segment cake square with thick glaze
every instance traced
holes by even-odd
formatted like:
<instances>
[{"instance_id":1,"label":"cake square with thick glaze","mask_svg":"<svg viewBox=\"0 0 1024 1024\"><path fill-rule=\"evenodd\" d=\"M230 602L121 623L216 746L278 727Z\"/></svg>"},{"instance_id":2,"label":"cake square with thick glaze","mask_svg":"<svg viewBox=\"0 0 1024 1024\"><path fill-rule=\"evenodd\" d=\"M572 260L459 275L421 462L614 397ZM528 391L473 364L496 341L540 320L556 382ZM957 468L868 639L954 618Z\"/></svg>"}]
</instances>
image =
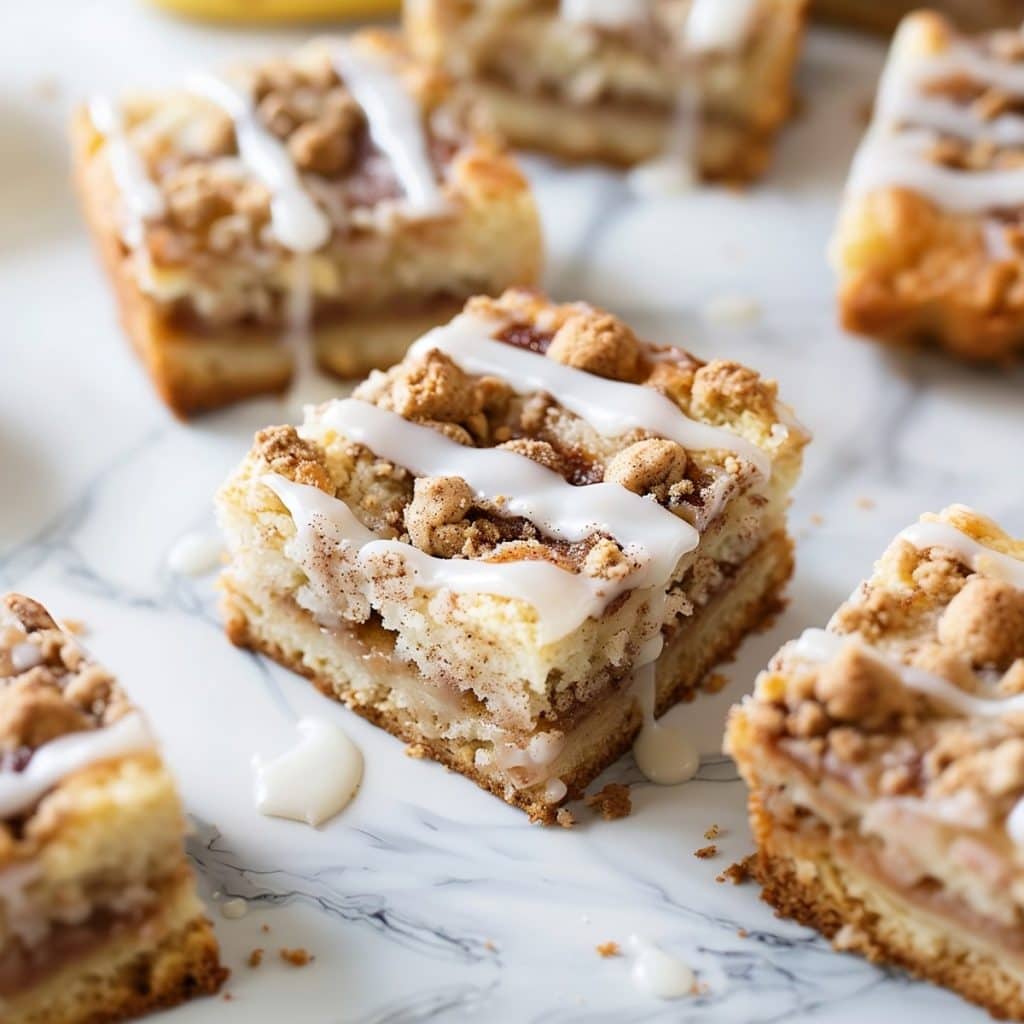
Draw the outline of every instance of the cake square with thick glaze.
<instances>
[{"instance_id":1,"label":"cake square with thick glaze","mask_svg":"<svg viewBox=\"0 0 1024 1024\"><path fill-rule=\"evenodd\" d=\"M1024 545L971 509L957 505L908 527L889 547L872 575L836 613L826 630L811 629L781 650L758 680L755 693L731 711L726 744L750 789L751 823L758 849L752 862L765 899L782 913L820 930L839 948L895 965L955 990L1000 1017L1024 1018L1024 697Z\"/></svg>"},{"instance_id":2,"label":"cake square with thick glaze","mask_svg":"<svg viewBox=\"0 0 1024 1024\"><path fill-rule=\"evenodd\" d=\"M304 425L267 428L218 496L218 513L230 558L222 579L228 634L235 642L262 651L309 677L325 692L544 822L634 741L645 704L658 713L695 693L706 673L775 608L793 564L784 516L807 438L768 382L733 361L702 362L680 349L645 343L617 318L583 304L557 304L522 290L470 301L463 314L417 341L401 365L373 375L350 398L308 408Z\"/></svg>"},{"instance_id":3,"label":"cake square with thick glaze","mask_svg":"<svg viewBox=\"0 0 1024 1024\"><path fill-rule=\"evenodd\" d=\"M72 635L61 629L41 605L21 595L8 594L0 604L0 1013L5 1024L101 1024L136 1016L218 990L228 972L220 966L217 942L199 899L184 849L185 822L180 802L146 724L109 672L88 658Z\"/></svg>"},{"instance_id":4,"label":"cake square with thick glaze","mask_svg":"<svg viewBox=\"0 0 1024 1024\"><path fill-rule=\"evenodd\" d=\"M806 4L803 0L612 0L519 0L500 4L454 0L410 0L403 9L409 47L434 66L444 68L486 109L497 129L514 143L571 160L599 160L623 167L649 163L672 181L685 172L709 179L748 181L761 175L770 158L774 137L792 109L792 75L801 43Z\"/></svg>"},{"instance_id":5,"label":"cake square with thick glaze","mask_svg":"<svg viewBox=\"0 0 1024 1024\"><path fill-rule=\"evenodd\" d=\"M534 282L539 272L541 243L537 213L527 182L499 143L478 129L472 110L452 96L446 77L411 59L397 37L369 29L349 38L316 40L285 57L235 68L220 76L196 72L176 91L126 95L115 103L99 97L77 113L73 134L75 178L88 222L116 294L123 325L163 398L180 416L200 412L250 395L283 391L306 363L350 379L397 361L413 338L456 312L468 296Z\"/></svg>"},{"instance_id":6,"label":"cake square with thick glaze","mask_svg":"<svg viewBox=\"0 0 1024 1024\"><path fill-rule=\"evenodd\" d=\"M873 120L852 165L830 254L839 278L839 314L845 328L890 344L933 344L969 361L1005 362L1019 357L1024 341L1024 246L1020 215L1024 203L1024 34L1015 27L975 36L960 35L948 19L928 11L907 16L897 33L878 89Z\"/></svg>"}]
</instances>

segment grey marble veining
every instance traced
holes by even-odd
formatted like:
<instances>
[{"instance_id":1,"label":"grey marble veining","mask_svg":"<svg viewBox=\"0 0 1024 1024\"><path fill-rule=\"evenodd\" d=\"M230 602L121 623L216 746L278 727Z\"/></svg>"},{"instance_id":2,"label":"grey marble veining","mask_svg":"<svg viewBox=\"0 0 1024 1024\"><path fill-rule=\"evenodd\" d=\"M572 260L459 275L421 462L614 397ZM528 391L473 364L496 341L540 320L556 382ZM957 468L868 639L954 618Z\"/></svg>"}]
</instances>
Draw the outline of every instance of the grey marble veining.
<instances>
[{"instance_id":1,"label":"grey marble veining","mask_svg":"<svg viewBox=\"0 0 1024 1024\"><path fill-rule=\"evenodd\" d=\"M407 759L398 743L325 701L300 679L228 645L220 630L212 581L176 577L166 567L167 550L186 531L212 528L210 496L257 428L285 417L281 402L255 402L182 427L162 411L128 352L64 183L62 131L73 99L126 81L167 81L188 66L272 48L282 36L198 28L158 16L130 1L61 4L12 6L2 17L21 50L0 66L3 130L11 151L0 201L0 292L8 315L0 389L0 587L22 589L89 626L88 644L118 674L155 723L196 825L189 844L233 974L229 999L195 1004L172 1013L172 1020L361 1024L483 1020L498 1022L861 1022L938 1017L950 1024L984 1019L954 996L834 952L807 930L774 918L752 887L718 884L715 875L750 850L742 786L719 749L724 713L783 640L827 618L896 531L924 511L958 500L978 506L1024 536L1019 460L1024 427L1022 372L970 370L930 356L891 355L837 331L825 251L839 189L883 55L873 44L816 32L801 71L806 110L785 134L775 167L765 184L742 194L709 188L670 200L638 202L613 173L527 160L542 208L550 257L547 285L556 298L585 298L627 316L652 339L682 342L702 356L733 356L779 379L783 395L816 435L792 512L799 561L788 608L766 633L750 638L728 670L729 686L689 707L703 755L699 779L681 788L645 784L629 757L610 768L604 779L633 785L634 813L606 824L581 807L574 830L542 829L437 765ZM367 755L364 787L347 813L320 830L262 818L252 810L249 759L288 747L295 719L313 712L341 722ZM596 944L641 933L687 960L707 987L701 996L669 1003L645 997L630 983L628 958L600 959ZM754 299L762 314L749 324L726 325L704 317L709 301L728 294ZM221 919L214 896L247 898L251 910L241 921ZM277 948L305 946L317 959L301 970L279 961ZM693 858L712 822L722 827L717 858ZM47 75L57 78L59 100L42 100L37 86ZM268 950L260 969L244 965L254 947Z\"/></svg>"}]
</instances>

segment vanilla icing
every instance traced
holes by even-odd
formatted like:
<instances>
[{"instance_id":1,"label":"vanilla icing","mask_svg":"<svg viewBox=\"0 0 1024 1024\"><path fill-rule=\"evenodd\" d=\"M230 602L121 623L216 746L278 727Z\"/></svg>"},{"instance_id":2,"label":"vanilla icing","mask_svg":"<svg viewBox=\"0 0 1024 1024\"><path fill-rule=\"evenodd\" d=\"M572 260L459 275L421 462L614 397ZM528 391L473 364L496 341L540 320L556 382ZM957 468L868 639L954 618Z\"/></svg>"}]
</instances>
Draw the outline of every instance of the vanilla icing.
<instances>
[{"instance_id":1,"label":"vanilla icing","mask_svg":"<svg viewBox=\"0 0 1024 1024\"><path fill-rule=\"evenodd\" d=\"M446 354L465 371L474 374L499 376L518 393L546 392L604 436L618 436L639 429L666 437L691 450L728 450L753 464L764 477L770 476L770 459L757 445L728 430L690 419L667 397L652 387L607 379L560 363L541 354L495 340L493 335L500 325L471 313L461 313L448 324L429 331L411 346L409 356L423 358L434 349Z\"/></svg>"},{"instance_id":2,"label":"vanilla icing","mask_svg":"<svg viewBox=\"0 0 1024 1024\"><path fill-rule=\"evenodd\" d=\"M152 750L155 740L139 712L130 712L109 726L67 734L54 739L34 750L27 766L20 772L0 772L0 819L5 819L29 809L51 789L68 776L100 762Z\"/></svg>"},{"instance_id":3,"label":"vanilla icing","mask_svg":"<svg viewBox=\"0 0 1024 1024\"><path fill-rule=\"evenodd\" d=\"M1018 168L964 170L943 166L928 157L940 134L968 140L990 140L998 145L1017 146L1024 144L1024 117L1010 111L986 120L953 99L928 93L930 83L963 77L1019 97L1024 96L1024 71L1019 66L998 60L965 43L956 42L941 54L904 56L915 43L898 33L890 62L881 79L873 122L854 160L846 190L852 195L859 195L882 187L904 187L914 190L949 211L980 214L998 207L1017 206L1024 200L1024 171Z\"/></svg>"},{"instance_id":4,"label":"vanilla icing","mask_svg":"<svg viewBox=\"0 0 1024 1024\"><path fill-rule=\"evenodd\" d=\"M421 216L443 213L447 206L429 153L421 108L398 74L388 68L383 59L345 42L338 42L333 51L334 65L345 85L365 114L373 142L389 159L406 196L409 212Z\"/></svg>"},{"instance_id":5,"label":"vanilla icing","mask_svg":"<svg viewBox=\"0 0 1024 1024\"><path fill-rule=\"evenodd\" d=\"M108 163L123 206L121 229L122 240L133 250L142 244L145 221L161 217L165 212L165 203L161 191L150 178L143 160L127 139L120 111L107 97L97 96L90 101L88 111L94 127L104 137Z\"/></svg>"},{"instance_id":6,"label":"vanilla icing","mask_svg":"<svg viewBox=\"0 0 1024 1024\"><path fill-rule=\"evenodd\" d=\"M709 52L734 51L742 45L748 36L759 0L693 0L685 25L685 46L689 51L699 53Z\"/></svg>"},{"instance_id":7,"label":"vanilla icing","mask_svg":"<svg viewBox=\"0 0 1024 1024\"><path fill-rule=\"evenodd\" d=\"M1010 583L1017 588L1024 589L1024 560L996 551L964 533L950 523L927 520L923 520L903 530L897 537L920 549L941 547L952 551L974 571Z\"/></svg>"},{"instance_id":8,"label":"vanilla icing","mask_svg":"<svg viewBox=\"0 0 1024 1024\"><path fill-rule=\"evenodd\" d=\"M317 826L339 813L354 797L362 780L363 760L360 750L339 727L324 719L307 717L300 720L296 727L300 737L298 744L290 750L268 761L255 754L252 762L255 775L255 798L257 809L265 815L290 819Z\"/></svg>"},{"instance_id":9,"label":"vanilla icing","mask_svg":"<svg viewBox=\"0 0 1024 1024\"><path fill-rule=\"evenodd\" d=\"M192 576L206 575L216 569L220 564L223 552L223 543L222 538L196 531L185 534L174 543L167 554L167 566L174 573Z\"/></svg>"},{"instance_id":10,"label":"vanilla icing","mask_svg":"<svg viewBox=\"0 0 1024 1024\"><path fill-rule=\"evenodd\" d=\"M660 785L674 785L688 781L694 777L700 766L699 751L692 740L681 728L659 723L655 718L656 682L655 673L656 667L652 660L637 669L634 683L636 698L642 714L642 726L633 746L634 757L638 767L648 780Z\"/></svg>"},{"instance_id":11,"label":"vanilla icing","mask_svg":"<svg viewBox=\"0 0 1024 1024\"><path fill-rule=\"evenodd\" d=\"M270 191L271 225L275 237L285 248L298 253L310 253L322 247L330 237L332 228L327 216L305 190L288 149L259 121L250 96L245 91L226 79L206 72L195 72L188 77L188 88L220 107L234 122L239 155L244 165Z\"/></svg>"},{"instance_id":12,"label":"vanilla icing","mask_svg":"<svg viewBox=\"0 0 1024 1024\"><path fill-rule=\"evenodd\" d=\"M628 942L634 956L631 975L634 984L642 993L662 999L673 999L693 994L696 981L695 973L687 964L665 952L649 941L636 935L631 935Z\"/></svg>"},{"instance_id":13,"label":"vanilla icing","mask_svg":"<svg viewBox=\"0 0 1024 1024\"><path fill-rule=\"evenodd\" d=\"M681 557L696 548L700 537L694 528L659 504L611 482L574 486L555 472L514 451L496 447L478 448L459 444L435 430L407 420L395 413L353 398L334 401L318 416L322 425L333 428L348 439L366 445L372 452L421 476L460 476L482 500L502 499L502 514L525 517L546 533L566 541L579 541L601 531L616 539L645 569L651 585L664 585L672 575ZM645 586L645 580L632 579L633 586Z\"/></svg>"}]
</instances>

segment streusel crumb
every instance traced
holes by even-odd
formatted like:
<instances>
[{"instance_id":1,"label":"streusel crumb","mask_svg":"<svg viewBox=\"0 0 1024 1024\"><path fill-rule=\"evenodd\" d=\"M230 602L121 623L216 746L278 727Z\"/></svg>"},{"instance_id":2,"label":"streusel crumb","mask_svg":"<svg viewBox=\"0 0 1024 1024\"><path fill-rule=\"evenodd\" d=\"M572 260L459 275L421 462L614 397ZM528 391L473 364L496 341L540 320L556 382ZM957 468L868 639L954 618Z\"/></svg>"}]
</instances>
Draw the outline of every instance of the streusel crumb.
<instances>
[{"instance_id":1,"label":"streusel crumb","mask_svg":"<svg viewBox=\"0 0 1024 1024\"><path fill-rule=\"evenodd\" d=\"M587 797L585 801L587 805L599 812L605 821L610 821L619 819L629 815L632 809L630 791L626 785L611 783L606 785L597 793Z\"/></svg>"}]
</instances>

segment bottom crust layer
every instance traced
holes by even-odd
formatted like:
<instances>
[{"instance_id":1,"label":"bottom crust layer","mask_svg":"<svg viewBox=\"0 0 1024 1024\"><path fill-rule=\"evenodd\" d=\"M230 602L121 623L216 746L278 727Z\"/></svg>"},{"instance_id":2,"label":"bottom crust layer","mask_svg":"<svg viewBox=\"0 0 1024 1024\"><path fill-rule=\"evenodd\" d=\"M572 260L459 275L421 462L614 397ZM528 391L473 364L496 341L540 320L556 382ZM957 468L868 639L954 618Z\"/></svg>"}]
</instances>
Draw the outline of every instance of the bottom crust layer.
<instances>
[{"instance_id":1,"label":"bottom crust layer","mask_svg":"<svg viewBox=\"0 0 1024 1024\"><path fill-rule=\"evenodd\" d=\"M473 95L482 103L499 131L516 145L541 151L569 161L599 161L622 167L630 167L663 155L672 119L671 115L654 109L648 111L607 106L573 106L548 97L519 93L503 84L485 81L473 81ZM701 178L742 183L754 180L763 173L772 155L773 133L764 133L739 122L707 118L700 128L696 160Z\"/></svg>"},{"instance_id":2,"label":"bottom crust layer","mask_svg":"<svg viewBox=\"0 0 1024 1024\"><path fill-rule=\"evenodd\" d=\"M840 323L845 330L897 348L912 349L921 348L942 350L964 361L982 364L1010 364L1024 352L1024 320L1000 310L985 310L950 297L918 301L913 297L894 294L891 287L892 276L887 271L861 274L842 287L839 299Z\"/></svg>"},{"instance_id":3,"label":"bottom crust layer","mask_svg":"<svg viewBox=\"0 0 1024 1024\"><path fill-rule=\"evenodd\" d=\"M170 929L159 942L155 942L146 923L99 945L95 950L66 964L24 992L4 1000L0 1012L4 1024L110 1024L183 1003L193 997L217 993L230 972L220 965L218 945L210 921L200 912L196 914L197 900L189 888L177 913L167 911L172 918L184 916L183 921L174 920Z\"/></svg>"},{"instance_id":4,"label":"bottom crust layer","mask_svg":"<svg viewBox=\"0 0 1024 1024\"><path fill-rule=\"evenodd\" d=\"M947 921L915 905L835 856L820 844L802 844L790 834L779 834L756 794L750 797L750 816L758 850L752 862L752 873L762 887L762 898L776 909L778 914L820 931L839 950L858 953L873 963L899 966L919 978L944 986L985 1009L998 1019L1024 1020L1024 965L1014 972L1005 952L966 931L962 925Z\"/></svg>"},{"instance_id":5,"label":"bottom crust layer","mask_svg":"<svg viewBox=\"0 0 1024 1024\"><path fill-rule=\"evenodd\" d=\"M324 694L344 703L352 710L402 740L419 746L426 755L463 775L505 801L526 811L534 821L553 824L560 804L580 797L592 780L630 748L643 722L632 695L621 690L602 700L567 735L566 749L550 769L568 787L564 799L552 802L545 797L543 784L527 788L511 788L505 775L476 764L472 744L424 735L413 717L400 710L365 702L340 670L334 679L315 673L304 661L303 627L282 620L266 596L242 593L230 579L224 580L226 631L233 643L263 653L284 666L311 679ZM679 701L692 699L707 674L720 662L727 659L746 636L780 608L780 592L793 571L792 543L783 531L768 538L735 576L730 587L709 602L686 627L668 640L657 668L656 713L660 714ZM308 615L305 620L311 639L323 637L319 628Z\"/></svg>"}]
</instances>

